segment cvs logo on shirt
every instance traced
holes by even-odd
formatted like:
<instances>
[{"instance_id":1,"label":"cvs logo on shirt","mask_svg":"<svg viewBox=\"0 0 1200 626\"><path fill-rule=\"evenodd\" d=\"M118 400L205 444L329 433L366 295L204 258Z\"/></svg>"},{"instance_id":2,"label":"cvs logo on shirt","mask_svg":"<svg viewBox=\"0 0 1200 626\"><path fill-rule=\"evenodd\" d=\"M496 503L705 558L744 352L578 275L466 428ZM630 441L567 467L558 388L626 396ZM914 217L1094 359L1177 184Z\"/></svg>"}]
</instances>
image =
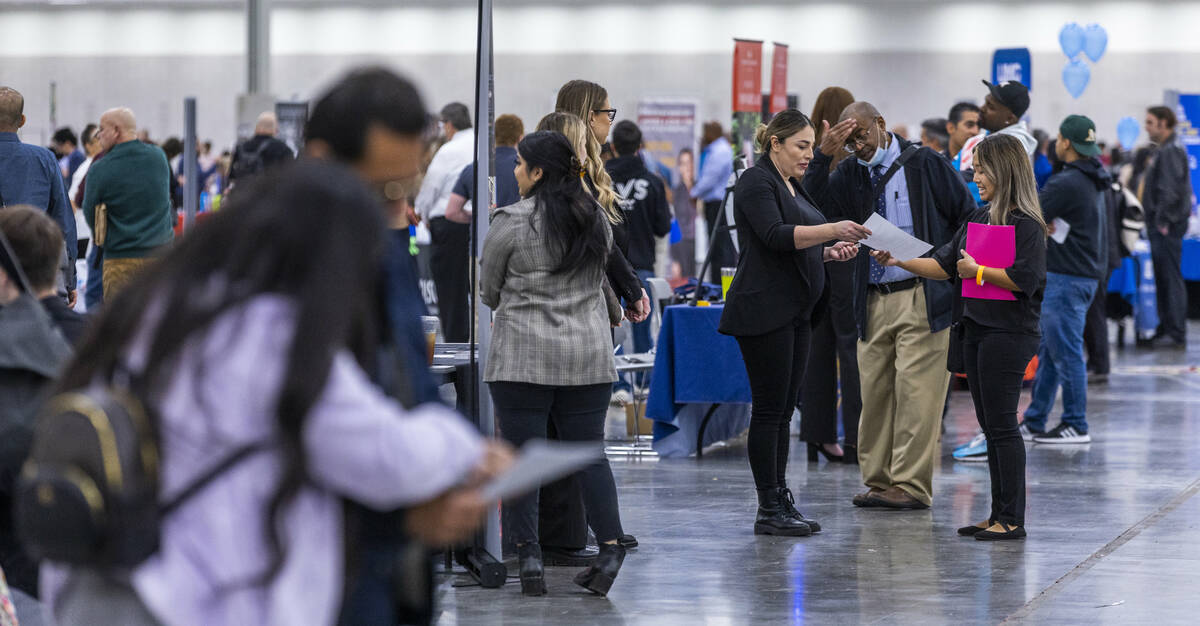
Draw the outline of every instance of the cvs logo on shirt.
<instances>
[{"instance_id":1,"label":"cvs logo on shirt","mask_svg":"<svg viewBox=\"0 0 1200 626\"><path fill-rule=\"evenodd\" d=\"M616 189L619 195L628 200L640 201L646 199L650 183L646 179L635 178L616 185Z\"/></svg>"}]
</instances>

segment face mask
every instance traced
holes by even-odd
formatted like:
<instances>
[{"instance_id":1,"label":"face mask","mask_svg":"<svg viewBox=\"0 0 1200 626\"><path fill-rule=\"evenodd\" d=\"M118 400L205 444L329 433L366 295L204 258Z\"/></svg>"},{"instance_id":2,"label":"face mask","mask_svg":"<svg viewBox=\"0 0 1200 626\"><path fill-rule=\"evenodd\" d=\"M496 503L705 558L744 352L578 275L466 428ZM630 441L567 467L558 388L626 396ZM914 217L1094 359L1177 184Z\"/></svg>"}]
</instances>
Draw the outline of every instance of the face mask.
<instances>
[{"instance_id":1,"label":"face mask","mask_svg":"<svg viewBox=\"0 0 1200 626\"><path fill-rule=\"evenodd\" d=\"M885 150L882 138L880 144L876 149L870 161L865 161L861 159L856 159L860 165L869 168L873 168L883 162Z\"/></svg>"}]
</instances>

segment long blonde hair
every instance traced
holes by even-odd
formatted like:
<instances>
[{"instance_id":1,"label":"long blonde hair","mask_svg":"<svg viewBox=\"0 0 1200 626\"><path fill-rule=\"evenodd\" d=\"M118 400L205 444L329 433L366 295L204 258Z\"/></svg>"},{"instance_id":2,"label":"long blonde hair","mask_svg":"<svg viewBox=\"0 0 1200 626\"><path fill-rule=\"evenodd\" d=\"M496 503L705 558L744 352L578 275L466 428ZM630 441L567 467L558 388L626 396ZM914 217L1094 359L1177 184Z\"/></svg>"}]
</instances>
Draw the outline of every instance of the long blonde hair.
<instances>
[{"instance_id":1,"label":"long blonde hair","mask_svg":"<svg viewBox=\"0 0 1200 626\"><path fill-rule=\"evenodd\" d=\"M1003 134L991 134L974 148L974 163L977 170L991 179L994 190L990 205L990 222L994 225L1006 225L1010 214L1016 210L1037 222L1043 230L1047 230L1037 193L1036 183L1030 160L1022 143L1015 137Z\"/></svg>"},{"instance_id":2,"label":"long blonde hair","mask_svg":"<svg viewBox=\"0 0 1200 626\"><path fill-rule=\"evenodd\" d=\"M567 112L556 112L545 115L539 122L535 130L557 132L565 136L574 149L580 161L589 175L595 187L597 198L610 222L614 224L622 222L622 217L614 200L610 205L599 199L602 195L602 186L594 173L590 170L589 139L595 140L586 123L575 114ZM600 170L607 179L609 192L615 194L612 190L611 180L601 165Z\"/></svg>"},{"instance_id":3,"label":"long blonde hair","mask_svg":"<svg viewBox=\"0 0 1200 626\"><path fill-rule=\"evenodd\" d=\"M595 187L597 199L609 215L611 221L617 223L623 220L618 207L619 197L614 190L611 178L605 169L600 155L601 149L600 143L591 131L588 121L595 110L603 107L608 97L607 91L598 84L582 80L572 80L563 85L558 92L556 103L556 112L564 112L573 114L584 123L587 157L584 161L585 168Z\"/></svg>"}]
</instances>

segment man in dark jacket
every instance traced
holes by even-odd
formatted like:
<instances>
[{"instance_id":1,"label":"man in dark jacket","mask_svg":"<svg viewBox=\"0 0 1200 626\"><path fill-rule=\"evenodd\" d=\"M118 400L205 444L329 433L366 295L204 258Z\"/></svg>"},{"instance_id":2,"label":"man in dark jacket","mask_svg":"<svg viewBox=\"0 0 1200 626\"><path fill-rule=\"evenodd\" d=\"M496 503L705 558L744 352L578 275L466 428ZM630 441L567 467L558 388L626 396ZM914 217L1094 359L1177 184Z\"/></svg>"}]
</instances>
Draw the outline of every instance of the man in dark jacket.
<instances>
[{"instance_id":1,"label":"man in dark jacket","mask_svg":"<svg viewBox=\"0 0 1200 626\"><path fill-rule=\"evenodd\" d=\"M621 197L621 204L629 238L628 258L646 290L650 289L646 281L654 275L657 239L670 233L671 214L662 180L648 170L639 152L642 146L642 134L635 122L624 120L616 124L612 132L612 144L617 156L606 163L605 168L612 178L614 188ZM650 323L649 319L633 324L633 348L636 353L648 352L651 348Z\"/></svg>"},{"instance_id":2,"label":"man in dark jacket","mask_svg":"<svg viewBox=\"0 0 1200 626\"><path fill-rule=\"evenodd\" d=\"M1169 107L1153 107L1148 109L1145 125L1150 138L1157 146L1139 192L1147 217L1147 228L1153 261L1160 325L1154 341L1160 345L1178 348L1186 348L1186 322L1187 296L1181 268L1182 240L1188 229L1188 220L1191 214L1193 191L1191 187L1188 157L1175 130L1177 118Z\"/></svg>"},{"instance_id":3,"label":"man in dark jacket","mask_svg":"<svg viewBox=\"0 0 1200 626\"><path fill-rule=\"evenodd\" d=\"M291 161L295 157L287 144L277 138L278 125L275 113L267 111L260 114L256 122L255 134L235 149L230 166L230 182L234 184L263 171L276 164Z\"/></svg>"},{"instance_id":4,"label":"man in dark jacket","mask_svg":"<svg viewBox=\"0 0 1200 626\"><path fill-rule=\"evenodd\" d=\"M1100 154L1093 121L1085 117L1071 114L1061 123L1055 149L1065 166L1048 180L1039 197L1045 220L1051 227L1053 235L1047 245L1046 258L1047 274L1041 321L1042 336L1038 354L1038 371L1033 384L1032 401L1025 413L1021 429L1024 438L1039 443L1069 444L1091 442L1086 417L1086 367L1083 352L1083 334L1086 317L1099 280L1106 275L1108 258L1104 230L1106 212L1103 192L1112 181L1096 157ZM1047 416L1052 409L1060 386L1063 391L1063 414L1061 423L1050 432L1045 431Z\"/></svg>"},{"instance_id":5,"label":"man in dark jacket","mask_svg":"<svg viewBox=\"0 0 1200 626\"><path fill-rule=\"evenodd\" d=\"M912 509L928 508L932 500L932 477L942 410L949 378L946 366L954 287L950 282L926 282L897 268L883 268L865 255L858 256L854 288L856 319L860 336L858 355L862 386L862 410L859 433L859 458L863 479L870 491L854 497L854 505ZM936 247L950 240L962 222L975 210L975 203L960 176L939 153L903 140L887 132L884 117L868 102L855 102L842 113L840 124L826 133L805 177L804 188L813 196L828 219L851 219L862 223L877 212L904 231ZM831 153L841 149L853 154L827 175ZM885 173L897 162L903 163L884 184ZM872 193L875 185L882 185L879 195Z\"/></svg>"}]
</instances>

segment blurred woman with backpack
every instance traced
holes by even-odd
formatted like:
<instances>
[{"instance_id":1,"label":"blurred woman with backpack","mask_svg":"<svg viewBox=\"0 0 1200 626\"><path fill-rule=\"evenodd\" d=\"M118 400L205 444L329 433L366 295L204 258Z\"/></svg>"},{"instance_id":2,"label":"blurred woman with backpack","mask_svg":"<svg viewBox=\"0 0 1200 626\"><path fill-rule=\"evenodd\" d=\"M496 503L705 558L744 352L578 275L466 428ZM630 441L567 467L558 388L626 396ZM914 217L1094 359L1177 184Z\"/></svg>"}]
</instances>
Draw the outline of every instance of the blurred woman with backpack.
<instances>
[{"instance_id":1,"label":"blurred woman with backpack","mask_svg":"<svg viewBox=\"0 0 1200 626\"><path fill-rule=\"evenodd\" d=\"M123 372L137 379L140 401L149 408L161 457L159 502L169 502L236 451L253 445L263 448L230 465L162 519L160 549L128 572L48 562L43 568L43 594L61 624L253 624L334 623L344 587L343 499L384 511L408 505L407 530L427 545L444 545L466 538L477 528L486 507L477 485L511 461L507 445L485 442L472 425L441 405L424 405L405 411L370 383L380 323L375 314L384 227L377 201L350 170L317 161L305 161L273 170L244 185L230 205L185 238L139 282L110 303L60 380L60 392L121 385Z\"/></svg>"}]
</instances>

